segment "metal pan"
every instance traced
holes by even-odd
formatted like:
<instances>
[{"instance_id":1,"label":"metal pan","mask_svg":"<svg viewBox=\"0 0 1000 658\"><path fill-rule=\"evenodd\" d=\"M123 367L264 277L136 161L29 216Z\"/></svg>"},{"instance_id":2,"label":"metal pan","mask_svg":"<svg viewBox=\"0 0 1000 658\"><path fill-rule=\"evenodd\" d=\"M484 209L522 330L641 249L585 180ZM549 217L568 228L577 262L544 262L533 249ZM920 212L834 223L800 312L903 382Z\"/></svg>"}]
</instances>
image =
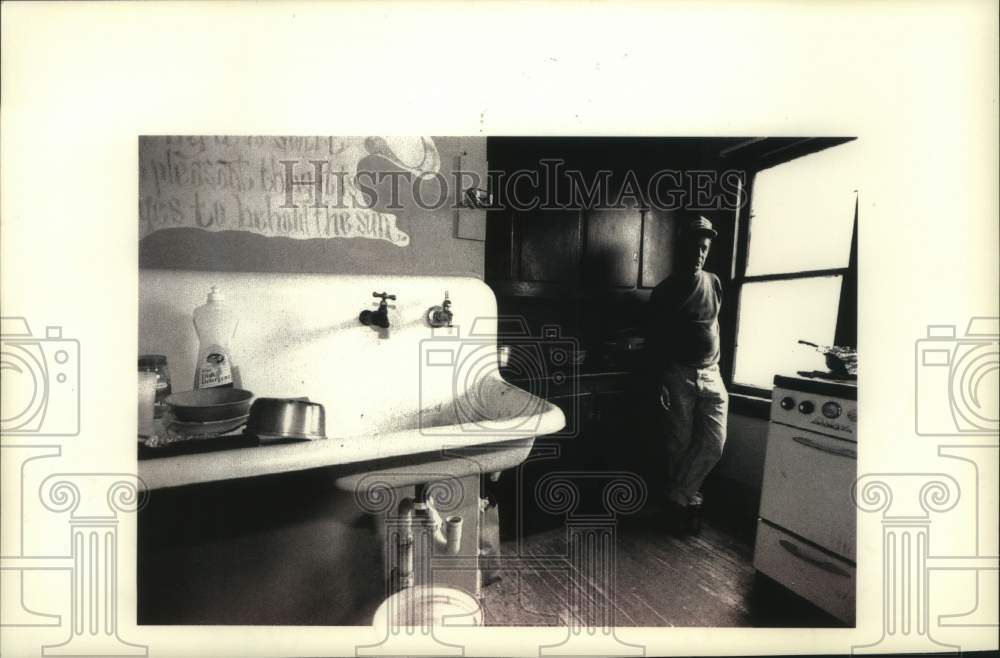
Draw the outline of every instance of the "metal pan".
<instances>
[{"instance_id":1,"label":"metal pan","mask_svg":"<svg viewBox=\"0 0 1000 658\"><path fill-rule=\"evenodd\" d=\"M281 440L317 440L326 438L325 425L325 410L322 404L311 402L306 398L258 398L251 406L245 434L256 436L262 442Z\"/></svg>"}]
</instances>

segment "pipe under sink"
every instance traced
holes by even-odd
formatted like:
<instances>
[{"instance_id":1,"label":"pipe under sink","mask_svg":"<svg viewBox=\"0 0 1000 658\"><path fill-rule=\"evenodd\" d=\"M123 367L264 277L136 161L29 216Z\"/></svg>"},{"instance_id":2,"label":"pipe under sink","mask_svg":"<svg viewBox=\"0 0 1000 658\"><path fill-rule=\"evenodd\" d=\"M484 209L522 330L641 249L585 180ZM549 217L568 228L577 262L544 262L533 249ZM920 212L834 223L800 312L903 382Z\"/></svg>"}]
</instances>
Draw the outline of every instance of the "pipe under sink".
<instances>
[{"instance_id":1,"label":"pipe under sink","mask_svg":"<svg viewBox=\"0 0 1000 658\"><path fill-rule=\"evenodd\" d=\"M461 516L453 515L443 519L434 507L433 499L427 494L427 484L417 484L415 491L415 496L403 498L397 508L397 520L400 524L398 533L387 534L387 541L395 541L394 552L396 563L390 575L393 585L392 590L399 590L415 586L414 568L414 546L418 538L424 539L423 545L431 549L431 554L459 555L461 550L461 537L463 521Z\"/></svg>"}]
</instances>

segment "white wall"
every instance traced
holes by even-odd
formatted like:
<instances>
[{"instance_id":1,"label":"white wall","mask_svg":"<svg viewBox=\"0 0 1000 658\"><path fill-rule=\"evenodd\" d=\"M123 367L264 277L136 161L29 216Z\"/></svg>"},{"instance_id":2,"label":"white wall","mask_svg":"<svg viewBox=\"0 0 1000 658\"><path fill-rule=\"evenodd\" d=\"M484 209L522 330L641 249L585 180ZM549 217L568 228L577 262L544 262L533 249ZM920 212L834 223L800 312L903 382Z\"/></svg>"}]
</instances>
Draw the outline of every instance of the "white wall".
<instances>
[{"instance_id":1,"label":"white wall","mask_svg":"<svg viewBox=\"0 0 1000 658\"><path fill-rule=\"evenodd\" d=\"M396 215L398 228L409 236L409 243L400 247L388 241L361 237L300 239L279 236L269 237L247 229L211 231L193 227L190 219L175 225L167 221L162 229L145 236L139 243L139 268L191 270L368 274L484 276L484 241L458 238L457 214L450 201L439 208L422 207L416 202L410 185L402 185L398 199L400 209L389 210L385 206L391 199L389 180L380 185L373 185L380 192L374 209ZM487 165L485 137L433 137L440 159L440 173L453 187L457 165L463 172L476 172L485 181ZM321 152L291 150L244 154L249 160L247 175L264 176L259 169L261 158L270 166L283 158L307 162L314 158L325 159ZM262 204L259 178L250 190L213 193L227 200L226 225L237 223L235 207ZM172 188L178 198L176 204L180 210L190 213L191 200L197 191L204 197L211 193L189 181ZM233 159L238 155L221 149L208 138L210 148L200 159ZM364 164L375 172L396 171L387 160L369 156ZM426 183L421 192L425 204L436 205L439 187L436 183ZM149 215L151 183L139 190L144 215ZM485 222L485 211L462 210L463 216L479 223ZM153 138L146 141L148 151L157 144ZM463 177L462 183L467 186L471 182ZM449 189L452 201L456 192Z\"/></svg>"},{"instance_id":2,"label":"white wall","mask_svg":"<svg viewBox=\"0 0 1000 658\"><path fill-rule=\"evenodd\" d=\"M306 396L325 405L328 435L337 436L372 433L396 426L421 408L453 399L456 385L472 385L468 368L475 367L474 377L496 372L496 304L494 294L481 280L465 277L359 276L178 271L140 269L139 314L139 353L166 354L174 391L191 390L199 340L192 322L192 311L206 301L206 295L213 284L225 293L240 322L231 348L234 364L240 367L244 387L261 397ZM375 310L379 304L372 291L395 293L398 299L390 303L390 327L385 331L360 324L358 317L362 309ZM429 308L442 302L446 290L451 297L455 328L431 330L425 317ZM424 368L420 356L432 339L437 350L445 349L454 355L455 367ZM485 337L473 360L459 358L462 340L469 337L474 325Z\"/></svg>"}]
</instances>

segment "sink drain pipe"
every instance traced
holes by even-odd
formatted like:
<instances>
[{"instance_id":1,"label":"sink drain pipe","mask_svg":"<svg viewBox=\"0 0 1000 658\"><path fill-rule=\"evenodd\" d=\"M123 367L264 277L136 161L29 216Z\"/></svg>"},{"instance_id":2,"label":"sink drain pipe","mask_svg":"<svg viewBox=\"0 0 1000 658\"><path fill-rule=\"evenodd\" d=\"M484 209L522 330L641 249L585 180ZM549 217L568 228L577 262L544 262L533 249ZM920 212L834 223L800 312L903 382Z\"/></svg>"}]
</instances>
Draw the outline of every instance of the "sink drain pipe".
<instances>
[{"instance_id":1,"label":"sink drain pipe","mask_svg":"<svg viewBox=\"0 0 1000 658\"><path fill-rule=\"evenodd\" d=\"M414 498L405 498L400 501L397 511L397 517L401 522L401 532L397 535L396 558L396 569L398 589L403 589L414 586L414 555L415 531L430 539L423 544L432 546L434 553L454 556L460 554L463 519L460 515L450 516L443 520L433 505L433 500L428 496L426 484L417 484Z\"/></svg>"}]
</instances>

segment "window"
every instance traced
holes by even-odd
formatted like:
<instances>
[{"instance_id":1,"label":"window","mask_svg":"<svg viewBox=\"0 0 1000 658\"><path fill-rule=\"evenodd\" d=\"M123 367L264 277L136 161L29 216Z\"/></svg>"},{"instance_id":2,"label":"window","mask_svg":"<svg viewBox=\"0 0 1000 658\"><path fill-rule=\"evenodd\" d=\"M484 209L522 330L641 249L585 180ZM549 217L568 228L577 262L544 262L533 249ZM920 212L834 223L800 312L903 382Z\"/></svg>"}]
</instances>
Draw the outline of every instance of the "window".
<instances>
[{"instance_id":1,"label":"window","mask_svg":"<svg viewBox=\"0 0 1000 658\"><path fill-rule=\"evenodd\" d=\"M856 142L848 142L756 172L753 181L747 236L743 245L745 268L735 279L739 289L738 316L732 378L734 390L769 395L775 374L794 374L799 371L826 370L824 357L809 347L798 344L799 339L822 345L855 341L837 335L846 318L855 319L857 310L844 307L856 304L852 251L857 213Z\"/></svg>"}]
</instances>

